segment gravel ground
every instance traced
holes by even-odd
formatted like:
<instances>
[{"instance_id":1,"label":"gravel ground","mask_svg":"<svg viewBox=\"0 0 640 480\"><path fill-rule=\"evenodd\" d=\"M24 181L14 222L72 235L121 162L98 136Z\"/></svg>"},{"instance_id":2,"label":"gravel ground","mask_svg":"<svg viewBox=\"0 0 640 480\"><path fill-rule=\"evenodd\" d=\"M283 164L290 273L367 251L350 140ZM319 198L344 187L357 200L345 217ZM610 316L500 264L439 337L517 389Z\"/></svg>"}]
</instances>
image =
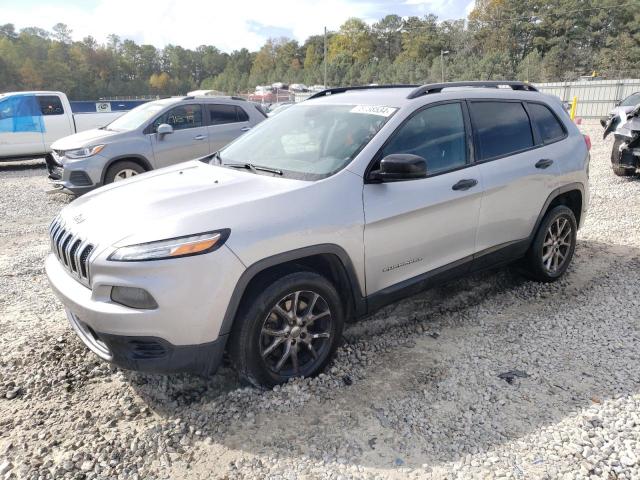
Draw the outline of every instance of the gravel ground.
<instances>
[{"instance_id":1,"label":"gravel ground","mask_svg":"<svg viewBox=\"0 0 640 480\"><path fill-rule=\"evenodd\" d=\"M98 361L69 330L61 307L48 288L42 265L48 248L46 229L53 215L70 200L62 194L48 194L44 168L40 164L0 165L0 352L0 477L44 479L265 478L279 479L346 478L588 478L625 479L640 478L640 181L614 177L608 163L611 141L602 142L599 125L584 125L593 140L591 172L592 204L570 271L562 280L549 286L529 282L508 268L462 279L391 306L347 328L337 360L317 379L299 380L267 392L240 386L233 371L226 365L210 380L187 376L151 376L122 371Z\"/></svg>"}]
</instances>

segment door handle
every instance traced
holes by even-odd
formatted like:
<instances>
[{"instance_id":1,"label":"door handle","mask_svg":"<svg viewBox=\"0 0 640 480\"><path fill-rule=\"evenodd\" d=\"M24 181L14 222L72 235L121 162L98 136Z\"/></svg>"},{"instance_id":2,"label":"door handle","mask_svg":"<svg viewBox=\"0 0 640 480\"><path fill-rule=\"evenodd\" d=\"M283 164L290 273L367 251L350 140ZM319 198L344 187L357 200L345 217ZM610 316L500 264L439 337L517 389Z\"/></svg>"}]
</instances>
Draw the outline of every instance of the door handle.
<instances>
[{"instance_id":1,"label":"door handle","mask_svg":"<svg viewBox=\"0 0 640 480\"><path fill-rule=\"evenodd\" d=\"M478 181L475 179L464 179L459 181L451 187L453 188L452 189L457 191L461 190L464 191L469 189L477 185Z\"/></svg>"},{"instance_id":2,"label":"door handle","mask_svg":"<svg viewBox=\"0 0 640 480\"><path fill-rule=\"evenodd\" d=\"M537 162L536 161L535 167L541 169L545 169L552 165L553 164L553 160L549 159L542 159Z\"/></svg>"},{"instance_id":3,"label":"door handle","mask_svg":"<svg viewBox=\"0 0 640 480\"><path fill-rule=\"evenodd\" d=\"M252 128L248 126L241 128L241 131L244 132L248 131Z\"/></svg>"},{"instance_id":4,"label":"door handle","mask_svg":"<svg viewBox=\"0 0 640 480\"><path fill-rule=\"evenodd\" d=\"M207 137L204 135L198 135L193 138L195 140L203 140Z\"/></svg>"}]
</instances>

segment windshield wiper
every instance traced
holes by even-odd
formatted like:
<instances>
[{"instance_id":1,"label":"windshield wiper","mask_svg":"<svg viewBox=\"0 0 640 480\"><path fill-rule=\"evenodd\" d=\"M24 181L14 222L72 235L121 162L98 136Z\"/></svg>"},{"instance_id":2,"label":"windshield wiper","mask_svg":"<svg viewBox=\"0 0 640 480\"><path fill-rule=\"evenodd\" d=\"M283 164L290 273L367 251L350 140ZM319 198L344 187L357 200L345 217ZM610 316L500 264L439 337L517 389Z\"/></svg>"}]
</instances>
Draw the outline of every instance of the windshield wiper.
<instances>
[{"instance_id":1,"label":"windshield wiper","mask_svg":"<svg viewBox=\"0 0 640 480\"><path fill-rule=\"evenodd\" d=\"M257 171L262 171L272 173L279 175L283 175L283 171L269 167L257 165L250 163L222 163L223 166L234 168L242 168L247 169L253 172L253 173L257 173Z\"/></svg>"}]
</instances>

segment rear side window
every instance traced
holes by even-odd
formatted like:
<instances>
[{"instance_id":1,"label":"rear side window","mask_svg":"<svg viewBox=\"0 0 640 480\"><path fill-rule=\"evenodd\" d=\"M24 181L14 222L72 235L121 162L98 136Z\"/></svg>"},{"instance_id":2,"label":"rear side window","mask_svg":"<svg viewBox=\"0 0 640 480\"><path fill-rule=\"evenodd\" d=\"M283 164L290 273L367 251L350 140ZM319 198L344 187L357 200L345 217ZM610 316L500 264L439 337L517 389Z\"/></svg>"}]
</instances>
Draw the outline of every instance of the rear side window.
<instances>
[{"instance_id":1,"label":"rear side window","mask_svg":"<svg viewBox=\"0 0 640 480\"><path fill-rule=\"evenodd\" d=\"M464 119L461 105L457 103L439 105L427 108L419 112L412 117L401 127L383 150L383 157L391 154L404 153L414 154L423 157L426 161L428 174L438 173L464 166L467 160L467 151Z\"/></svg>"},{"instance_id":2,"label":"rear side window","mask_svg":"<svg viewBox=\"0 0 640 480\"><path fill-rule=\"evenodd\" d=\"M41 112L43 116L60 115L64 115L64 110L60 98L56 96L37 96L38 104L39 102Z\"/></svg>"},{"instance_id":3,"label":"rear side window","mask_svg":"<svg viewBox=\"0 0 640 480\"><path fill-rule=\"evenodd\" d=\"M544 105L535 103L528 103L528 107L534 122L541 136L544 143L551 143L564 137L565 131L557 117L551 112L549 108Z\"/></svg>"},{"instance_id":4,"label":"rear side window","mask_svg":"<svg viewBox=\"0 0 640 480\"><path fill-rule=\"evenodd\" d=\"M529 118L522 104L518 102L484 101L470 103L470 112L478 143L480 160L483 160L506 155L525 150L534 146L533 137Z\"/></svg>"},{"instance_id":5,"label":"rear side window","mask_svg":"<svg viewBox=\"0 0 640 480\"><path fill-rule=\"evenodd\" d=\"M210 125L219 125L239 122L240 121L249 121L246 112L242 111L243 118L246 117L246 119L239 119L241 110L236 105L217 104L212 105L207 105L207 109L209 113Z\"/></svg>"}]
</instances>

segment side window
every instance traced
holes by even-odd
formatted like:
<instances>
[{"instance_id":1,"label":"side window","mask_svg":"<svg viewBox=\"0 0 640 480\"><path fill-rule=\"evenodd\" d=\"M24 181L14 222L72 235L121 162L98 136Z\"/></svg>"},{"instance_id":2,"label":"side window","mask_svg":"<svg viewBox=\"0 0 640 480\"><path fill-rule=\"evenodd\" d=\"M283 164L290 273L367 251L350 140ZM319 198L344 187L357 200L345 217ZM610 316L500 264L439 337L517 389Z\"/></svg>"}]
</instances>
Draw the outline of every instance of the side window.
<instances>
[{"instance_id":1,"label":"side window","mask_svg":"<svg viewBox=\"0 0 640 480\"><path fill-rule=\"evenodd\" d=\"M549 108L544 105L536 103L528 103L528 107L534 122L541 136L544 143L550 143L564 137L565 133L566 133L562 125L555 115L551 112Z\"/></svg>"},{"instance_id":2,"label":"side window","mask_svg":"<svg viewBox=\"0 0 640 480\"><path fill-rule=\"evenodd\" d=\"M154 128L152 129L155 131L159 125L165 123L171 125L174 130L180 130L200 127L203 126L202 111L201 105L195 104L191 104L187 105L181 105L170 110L156 119L153 124Z\"/></svg>"},{"instance_id":3,"label":"side window","mask_svg":"<svg viewBox=\"0 0 640 480\"><path fill-rule=\"evenodd\" d=\"M531 127L528 116L522 104L518 102L484 101L470 103L470 112L479 145L479 155L481 160L506 155L527 149L534 145Z\"/></svg>"},{"instance_id":4,"label":"side window","mask_svg":"<svg viewBox=\"0 0 640 480\"><path fill-rule=\"evenodd\" d=\"M43 116L60 115L64 115L64 110L60 98L56 96L36 96L40 107L41 112Z\"/></svg>"},{"instance_id":5,"label":"side window","mask_svg":"<svg viewBox=\"0 0 640 480\"><path fill-rule=\"evenodd\" d=\"M245 110L243 108L236 106L236 110L237 114L238 122L245 122L249 121L249 117Z\"/></svg>"},{"instance_id":6,"label":"side window","mask_svg":"<svg viewBox=\"0 0 640 480\"><path fill-rule=\"evenodd\" d=\"M207 105L207 109L209 113L210 125L220 125L225 124L234 123L238 122L237 112L236 109L237 107L233 105L219 104L212 105Z\"/></svg>"},{"instance_id":7,"label":"side window","mask_svg":"<svg viewBox=\"0 0 640 480\"><path fill-rule=\"evenodd\" d=\"M461 103L450 103L427 108L417 113L406 122L383 149L383 157L391 154L402 153L408 153L418 155L424 158L427 164L427 173L432 174L441 172L465 165L467 161L467 150L464 120Z\"/></svg>"}]
</instances>

